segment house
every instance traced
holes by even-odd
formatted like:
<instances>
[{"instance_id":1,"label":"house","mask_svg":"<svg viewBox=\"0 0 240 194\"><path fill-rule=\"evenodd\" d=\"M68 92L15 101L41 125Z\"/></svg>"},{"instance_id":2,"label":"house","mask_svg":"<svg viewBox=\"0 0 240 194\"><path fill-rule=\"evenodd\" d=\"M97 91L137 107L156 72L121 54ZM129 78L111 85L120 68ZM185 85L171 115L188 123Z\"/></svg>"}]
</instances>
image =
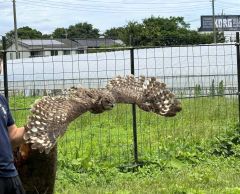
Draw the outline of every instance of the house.
<instances>
[{"instance_id":1,"label":"house","mask_svg":"<svg viewBox=\"0 0 240 194\"><path fill-rule=\"evenodd\" d=\"M44 57L49 56L65 55L78 54L86 53L88 48L89 48L112 47L121 45L125 45L124 44L121 40L116 40L103 38L100 38L96 39L76 39L72 40L68 39L24 39L18 40L18 58ZM16 58L15 43L12 43L7 49L7 60L17 59Z\"/></svg>"},{"instance_id":2,"label":"house","mask_svg":"<svg viewBox=\"0 0 240 194\"><path fill-rule=\"evenodd\" d=\"M72 40L66 39L21 39L23 40L18 40L18 58L22 58L41 57L52 56L63 55L78 54L85 53L86 51L86 47L82 46L81 46L76 42ZM7 49L7 60L17 59L16 58L16 51L15 43L12 43Z\"/></svg>"}]
</instances>

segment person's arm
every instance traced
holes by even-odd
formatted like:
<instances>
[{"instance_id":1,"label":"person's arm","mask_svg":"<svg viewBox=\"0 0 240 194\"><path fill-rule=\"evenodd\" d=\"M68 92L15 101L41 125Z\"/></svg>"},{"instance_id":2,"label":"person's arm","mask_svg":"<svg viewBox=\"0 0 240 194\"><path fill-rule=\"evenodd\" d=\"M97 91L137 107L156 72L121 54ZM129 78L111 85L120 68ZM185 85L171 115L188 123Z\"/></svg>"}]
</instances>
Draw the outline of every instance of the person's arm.
<instances>
[{"instance_id":1,"label":"person's arm","mask_svg":"<svg viewBox=\"0 0 240 194\"><path fill-rule=\"evenodd\" d=\"M23 136L25 132L25 128L23 127L18 128L14 123L13 125L9 126L8 129L9 137L12 144L13 148L18 146L23 143L24 143Z\"/></svg>"}]
</instances>

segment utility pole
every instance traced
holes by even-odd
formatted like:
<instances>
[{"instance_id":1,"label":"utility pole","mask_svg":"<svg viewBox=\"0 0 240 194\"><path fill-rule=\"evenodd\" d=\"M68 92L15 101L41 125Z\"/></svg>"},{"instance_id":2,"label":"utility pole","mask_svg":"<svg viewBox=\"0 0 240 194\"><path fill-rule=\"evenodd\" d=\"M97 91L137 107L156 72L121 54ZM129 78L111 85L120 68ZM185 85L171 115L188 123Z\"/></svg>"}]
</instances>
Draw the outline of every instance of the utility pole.
<instances>
[{"instance_id":1,"label":"utility pole","mask_svg":"<svg viewBox=\"0 0 240 194\"><path fill-rule=\"evenodd\" d=\"M212 2L212 10L213 24L213 40L215 44L217 42L216 37L216 32L215 17L215 3L214 5L215 0L211 0Z\"/></svg>"},{"instance_id":2,"label":"utility pole","mask_svg":"<svg viewBox=\"0 0 240 194\"><path fill-rule=\"evenodd\" d=\"M13 0L13 9L14 23L14 31L15 43L16 55L16 59L20 58L19 57L18 50L18 39L17 28L17 24L16 9L16 2L17 1Z\"/></svg>"},{"instance_id":3,"label":"utility pole","mask_svg":"<svg viewBox=\"0 0 240 194\"><path fill-rule=\"evenodd\" d=\"M223 10L222 8L222 15L221 13L222 21L222 33L224 33L223 18L223 14L224 16Z\"/></svg>"}]
</instances>

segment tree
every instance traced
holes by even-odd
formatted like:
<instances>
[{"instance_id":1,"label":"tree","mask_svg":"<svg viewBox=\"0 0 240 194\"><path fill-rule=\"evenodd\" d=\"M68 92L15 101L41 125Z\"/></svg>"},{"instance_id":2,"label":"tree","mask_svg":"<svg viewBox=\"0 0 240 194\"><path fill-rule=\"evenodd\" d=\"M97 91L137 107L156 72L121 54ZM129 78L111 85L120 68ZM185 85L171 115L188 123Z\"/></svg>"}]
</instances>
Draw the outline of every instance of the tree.
<instances>
[{"instance_id":1,"label":"tree","mask_svg":"<svg viewBox=\"0 0 240 194\"><path fill-rule=\"evenodd\" d=\"M214 97L215 95L215 85L214 80L213 78L210 88L210 96Z\"/></svg>"},{"instance_id":2,"label":"tree","mask_svg":"<svg viewBox=\"0 0 240 194\"><path fill-rule=\"evenodd\" d=\"M150 16L152 17L144 19L142 23L135 22L133 21L129 22L126 26L118 28L113 28L104 32L108 37L113 35L122 40L126 45L141 46L162 46L194 44L204 44L213 42L212 34L202 34L194 30L190 30L190 25L184 21L184 17L172 17L166 18ZM223 42L224 40L220 34L217 42Z\"/></svg>"},{"instance_id":3,"label":"tree","mask_svg":"<svg viewBox=\"0 0 240 194\"><path fill-rule=\"evenodd\" d=\"M224 84L223 80L221 80L218 85L217 92L218 95L223 96L224 96L225 91Z\"/></svg>"},{"instance_id":4,"label":"tree","mask_svg":"<svg viewBox=\"0 0 240 194\"><path fill-rule=\"evenodd\" d=\"M74 25L70 25L68 29L67 28L68 37L71 38L98 38L99 36L99 29L93 28L92 24L89 24L85 22L86 23L79 23Z\"/></svg>"},{"instance_id":5,"label":"tree","mask_svg":"<svg viewBox=\"0 0 240 194\"><path fill-rule=\"evenodd\" d=\"M50 34L43 34L42 37L42 39L48 39L52 38L52 35Z\"/></svg>"},{"instance_id":6,"label":"tree","mask_svg":"<svg viewBox=\"0 0 240 194\"><path fill-rule=\"evenodd\" d=\"M194 88L194 94L196 97L201 95L201 88L200 84L196 84Z\"/></svg>"},{"instance_id":7,"label":"tree","mask_svg":"<svg viewBox=\"0 0 240 194\"><path fill-rule=\"evenodd\" d=\"M104 34L106 38L117 39L123 39L121 38L120 38L123 33L124 35L125 28L123 27L114 28L116 27L112 28L108 30L106 30Z\"/></svg>"},{"instance_id":8,"label":"tree","mask_svg":"<svg viewBox=\"0 0 240 194\"><path fill-rule=\"evenodd\" d=\"M17 29L18 37L21 39L33 39L42 38L42 33L39 31L35 29L33 29L27 26L23 27ZM12 29L10 32L6 33L6 38L10 39L14 39L14 32Z\"/></svg>"},{"instance_id":9,"label":"tree","mask_svg":"<svg viewBox=\"0 0 240 194\"><path fill-rule=\"evenodd\" d=\"M59 38L59 39L63 38L67 38L67 29L65 28L56 28L52 34L52 37L55 38Z\"/></svg>"},{"instance_id":10,"label":"tree","mask_svg":"<svg viewBox=\"0 0 240 194\"><path fill-rule=\"evenodd\" d=\"M142 32L143 28L142 24L140 24L137 22L129 22L125 27L124 32L123 30L122 38L125 43L130 46L139 46L137 45L141 44L142 36Z\"/></svg>"},{"instance_id":11,"label":"tree","mask_svg":"<svg viewBox=\"0 0 240 194\"><path fill-rule=\"evenodd\" d=\"M41 32L35 29L33 29L27 26L23 27L17 29L18 38L21 39L39 39L43 38L43 36ZM9 45L13 42L14 38L14 30L9 31L11 32L6 33L6 37L7 45Z\"/></svg>"}]
</instances>

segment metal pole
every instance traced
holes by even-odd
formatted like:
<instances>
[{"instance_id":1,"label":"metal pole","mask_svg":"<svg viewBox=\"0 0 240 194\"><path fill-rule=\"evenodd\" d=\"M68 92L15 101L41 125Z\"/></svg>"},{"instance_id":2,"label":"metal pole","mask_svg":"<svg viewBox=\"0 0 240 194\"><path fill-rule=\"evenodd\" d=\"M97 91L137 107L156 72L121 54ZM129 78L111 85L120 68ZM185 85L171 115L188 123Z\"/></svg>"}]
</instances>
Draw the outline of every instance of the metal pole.
<instances>
[{"instance_id":1,"label":"metal pole","mask_svg":"<svg viewBox=\"0 0 240 194\"><path fill-rule=\"evenodd\" d=\"M224 36L224 32L223 19L223 8L222 10L222 16L221 14L222 18L222 32Z\"/></svg>"},{"instance_id":2,"label":"metal pole","mask_svg":"<svg viewBox=\"0 0 240 194\"><path fill-rule=\"evenodd\" d=\"M13 0L13 8L14 22L14 29L15 43L16 55L16 59L20 58L19 57L18 50L18 37L17 28L17 24L16 9L16 4L15 0Z\"/></svg>"},{"instance_id":3,"label":"metal pole","mask_svg":"<svg viewBox=\"0 0 240 194\"><path fill-rule=\"evenodd\" d=\"M137 133L137 129L136 112L136 104L132 104L132 117L133 121L132 119L133 129L133 138L134 154L134 160L137 165L138 163L138 148ZM131 67L131 73L133 76L135 72L134 71L134 48L131 48L130 51Z\"/></svg>"},{"instance_id":4,"label":"metal pole","mask_svg":"<svg viewBox=\"0 0 240 194\"><path fill-rule=\"evenodd\" d=\"M217 42L216 37L216 32L215 19L215 5L214 4L215 0L212 0L212 13L213 17L212 15L213 19L213 40L215 44Z\"/></svg>"},{"instance_id":5,"label":"metal pole","mask_svg":"<svg viewBox=\"0 0 240 194\"><path fill-rule=\"evenodd\" d=\"M239 36L239 32L236 32L236 44L237 60L237 69L238 85L238 112L239 110L238 114L239 118L238 117L240 123L240 43Z\"/></svg>"},{"instance_id":6,"label":"metal pole","mask_svg":"<svg viewBox=\"0 0 240 194\"><path fill-rule=\"evenodd\" d=\"M4 93L5 97L8 101L9 98L8 91L8 82L7 67L7 59L6 44L6 38L4 37L2 37L3 51L3 68L4 84Z\"/></svg>"}]
</instances>

